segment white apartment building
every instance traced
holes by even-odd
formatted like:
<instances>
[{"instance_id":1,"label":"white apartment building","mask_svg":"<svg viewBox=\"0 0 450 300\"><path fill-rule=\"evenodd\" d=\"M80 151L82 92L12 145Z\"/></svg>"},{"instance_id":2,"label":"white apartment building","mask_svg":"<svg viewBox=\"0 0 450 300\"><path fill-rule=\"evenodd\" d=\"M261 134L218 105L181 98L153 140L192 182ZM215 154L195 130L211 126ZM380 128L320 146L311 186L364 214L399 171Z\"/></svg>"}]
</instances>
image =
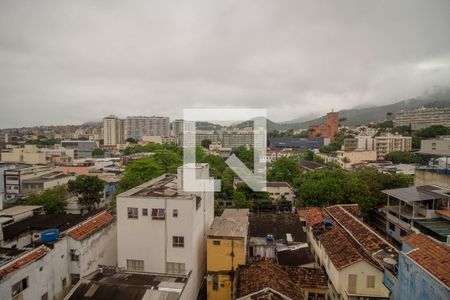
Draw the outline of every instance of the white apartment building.
<instances>
[{"instance_id":1,"label":"white apartment building","mask_svg":"<svg viewBox=\"0 0 450 300\"><path fill-rule=\"evenodd\" d=\"M170 125L168 117L160 117L152 116L154 117L138 116L130 116L125 119L125 139L132 138L137 140L141 140L143 136L170 136Z\"/></svg>"},{"instance_id":2,"label":"white apartment building","mask_svg":"<svg viewBox=\"0 0 450 300\"><path fill-rule=\"evenodd\" d=\"M118 244L118 266L129 271L134 271L182 275L190 276L183 294L186 299L196 299L203 282L206 270L206 232L212 223L214 216L214 192L183 192L183 168L179 167L177 174L165 174L117 196ZM198 179L209 179L209 167L206 163L186 166L195 169Z\"/></svg>"},{"instance_id":3,"label":"white apartment building","mask_svg":"<svg viewBox=\"0 0 450 300\"><path fill-rule=\"evenodd\" d=\"M377 160L384 160L385 155L391 152L396 151L411 151L412 145L412 137L405 137L400 135L388 133L381 136L375 137L375 144L377 155Z\"/></svg>"},{"instance_id":4,"label":"white apartment building","mask_svg":"<svg viewBox=\"0 0 450 300\"><path fill-rule=\"evenodd\" d=\"M125 139L124 138L124 120L118 118L117 116L111 115L112 116L105 117L103 120L103 133L104 145L107 146L114 146L118 144L123 144Z\"/></svg>"},{"instance_id":5,"label":"white apartment building","mask_svg":"<svg viewBox=\"0 0 450 300\"><path fill-rule=\"evenodd\" d=\"M179 135L183 134L184 126L184 120L182 119L177 119L172 122L172 136L178 137Z\"/></svg>"},{"instance_id":6,"label":"white apartment building","mask_svg":"<svg viewBox=\"0 0 450 300\"><path fill-rule=\"evenodd\" d=\"M356 137L357 141L357 149L361 150L370 151L374 151L375 149L375 141L373 137L368 135L360 135Z\"/></svg>"},{"instance_id":7,"label":"white apartment building","mask_svg":"<svg viewBox=\"0 0 450 300\"><path fill-rule=\"evenodd\" d=\"M412 130L422 129L430 126L437 125L442 125L450 127L450 107L446 107L440 108L436 107L428 108L423 107L412 110L406 111L403 110L395 114L395 118L394 120L395 126L411 126Z\"/></svg>"}]
</instances>

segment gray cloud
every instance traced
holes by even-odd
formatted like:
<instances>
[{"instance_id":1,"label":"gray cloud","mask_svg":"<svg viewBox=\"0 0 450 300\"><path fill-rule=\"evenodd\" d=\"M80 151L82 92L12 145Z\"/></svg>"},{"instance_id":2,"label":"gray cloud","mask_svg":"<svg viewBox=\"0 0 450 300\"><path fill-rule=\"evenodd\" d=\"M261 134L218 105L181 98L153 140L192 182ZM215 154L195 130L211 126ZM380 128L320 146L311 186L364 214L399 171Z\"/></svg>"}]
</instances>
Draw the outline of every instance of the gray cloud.
<instances>
[{"instance_id":1,"label":"gray cloud","mask_svg":"<svg viewBox=\"0 0 450 300\"><path fill-rule=\"evenodd\" d=\"M0 127L25 126L41 124L67 124L95 120L112 113L123 116L136 114L180 116L184 107L226 106L265 107L273 120L287 120L299 117L314 117L333 108L337 110L362 105L378 105L419 95L434 85L449 85L450 71L450 4L449 0L435 1L236 1L58 1L4 1L0 2Z\"/></svg>"}]
</instances>

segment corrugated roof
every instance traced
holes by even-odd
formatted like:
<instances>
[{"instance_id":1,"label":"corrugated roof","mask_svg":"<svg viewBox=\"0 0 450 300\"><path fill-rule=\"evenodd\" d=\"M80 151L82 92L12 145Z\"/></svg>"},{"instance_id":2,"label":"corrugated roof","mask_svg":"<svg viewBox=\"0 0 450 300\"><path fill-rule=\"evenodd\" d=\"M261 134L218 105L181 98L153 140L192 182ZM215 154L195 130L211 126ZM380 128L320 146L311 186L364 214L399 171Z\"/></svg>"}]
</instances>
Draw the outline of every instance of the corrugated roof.
<instances>
[{"instance_id":1,"label":"corrugated roof","mask_svg":"<svg viewBox=\"0 0 450 300\"><path fill-rule=\"evenodd\" d=\"M434 186L427 185L423 186L393 189L385 190L381 192L395 198L396 198L405 202L413 202L420 201L441 199L447 197L442 194L436 192L438 191L442 192L444 189ZM450 190L446 191L450 193Z\"/></svg>"},{"instance_id":2,"label":"corrugated roof","mask_svg":"<svg viewBox=\"0 0 450 300\"><path fill-rule=\"evenodd\" d=\"M86 238L100 229L104 227L108 224L113 221L113 216L106 212L100 214L79 225L75 228L70 230L69 234L73 239L78 240L82 240Z\"/></svg>"}]
</instances>

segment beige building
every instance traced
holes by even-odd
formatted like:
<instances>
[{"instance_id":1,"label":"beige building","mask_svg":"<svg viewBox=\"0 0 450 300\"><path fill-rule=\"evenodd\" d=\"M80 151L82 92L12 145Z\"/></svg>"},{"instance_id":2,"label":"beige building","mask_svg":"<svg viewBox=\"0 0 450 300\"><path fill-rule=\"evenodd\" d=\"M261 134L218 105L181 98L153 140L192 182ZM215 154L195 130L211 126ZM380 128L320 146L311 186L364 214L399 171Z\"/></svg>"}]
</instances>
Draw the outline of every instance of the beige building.
<instances>
[{"instance_id":1,"label":"beige building","mask_svg":"<svg viewBox=\"0 0 450 300\"><path fill-rule=\"evenodd\" d=\"M441 137L433 139L423 140L421 142L421 153L444 156L450 156L450 136L441 136Z\"/></svg>"},{"instance_id":2,"label":"beige building","mask_svg":"<svg viewBox=\"0 0 450 300\"><path fill-rule=\"evenodd\" d=\"M23 147L17 147L9 148L2 152L0 157L1 161L6 162L13 162L31 164L46 164L46 157L45 153L39 150L36 145L26 145Z\"/></svg>"},{"instance_id":3,"label":"beige building","mask_svg":"<svg viewBox=\"0 0 450 300\"><path fill-rule=\"evenodd\" d=\"M438 108L437 107L427 108L422 107L417 109L406 111L401 111L396 113L394 121L395 126L411 126L411 129L414 130L421 129L435 125L442 125L450 127L450 107Z\"/></svg>"},{"instance_id":4,"label":"beige building","mask_svg":"<svg viewBox=\"0 0 450 300\"><path fill-rule=\"evenodd\" d=\"M364 161L370 161L375 160L377 159L377 155L376 151L375 151L353 150L355 151L338 151L336 152L335 163L339 164L342 168L346 169L350 169L356 164L358 164Z\"/></svg>"},{"instance_id":5,"label":"beige building","mask_svg":"<svg viewBox=\"0 0 450 300\"><path fill-rule=\"evenodd\" d=\"M109 146L114 146L118 144L123 144L124 142L124 120L120 119L116 116L110 115L112 116L105 117L103 120L103 133L104 145Z\"/></svg>"},{"instance_id":6,"label":"beige building","mask_svg":"<svg viewBox=\"0 0 450 300\"><path fill-rule=\"evenodd\" d=\"M381 136L375 137L375 145L377 156L377 160L384 160L385 155L391 152L396 151L411 151L412 145L412 137L405 137L401 135L388 133Z\"/></svg>"}]
</instances>

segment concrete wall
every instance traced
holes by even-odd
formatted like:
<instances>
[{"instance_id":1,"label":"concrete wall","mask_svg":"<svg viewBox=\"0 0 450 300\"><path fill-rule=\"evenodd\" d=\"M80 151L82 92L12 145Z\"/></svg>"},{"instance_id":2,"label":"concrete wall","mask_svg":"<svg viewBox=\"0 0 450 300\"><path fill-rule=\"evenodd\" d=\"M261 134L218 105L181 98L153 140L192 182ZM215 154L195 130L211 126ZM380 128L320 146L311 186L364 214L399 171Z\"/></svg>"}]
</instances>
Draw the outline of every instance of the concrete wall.
<instances>
[{"instance_id":1,"label":"concrete wall","mask_svg":"<svg viewBox=\"0 0 450 300\"><path fill-rule=\"evenodd\" d=\"M415 186L430 185L438 185L443 187L450 188L450 175L433 173L428 171L418 170L416 168L414 183Z\"/></svg>"},{"instance_id":2,"label":"concrete wall","mask_svg":"<svg viewBox=\"0 0 450 300\"><path fill-rule=\"evenodd\" d=\"M396 300L419 300L423 299L444 300L450 299L450 289L438 281L427 272L419 266L404 253L400 251L398 262L398 281L395 289L394 294Z\"/></svg>"}]
</instances>

